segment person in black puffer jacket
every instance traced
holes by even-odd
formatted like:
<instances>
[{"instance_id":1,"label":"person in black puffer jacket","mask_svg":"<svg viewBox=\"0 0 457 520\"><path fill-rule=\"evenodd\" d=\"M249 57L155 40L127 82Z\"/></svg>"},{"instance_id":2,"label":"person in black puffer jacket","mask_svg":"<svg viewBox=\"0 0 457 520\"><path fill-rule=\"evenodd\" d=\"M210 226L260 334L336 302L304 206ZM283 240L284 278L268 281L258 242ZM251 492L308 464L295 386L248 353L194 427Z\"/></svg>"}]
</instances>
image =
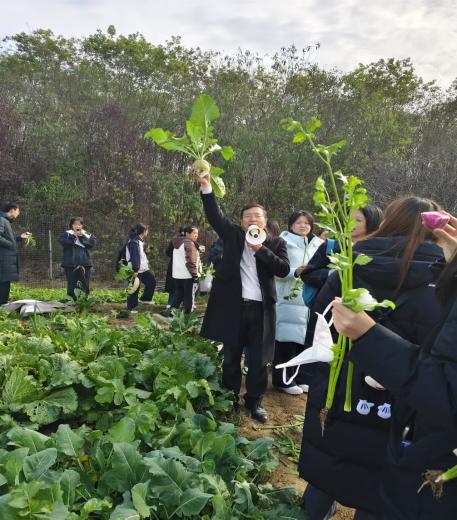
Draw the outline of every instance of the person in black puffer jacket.
<instances>
[{"instance_id":1,"label":"person in black puffer jacket","mask_svg":"<svg viewBox=\"0 0 457 520\"><path fill-rule=\"evenodd\" d=\"M333 405L328 414L323 436L320 421L320 411L325 405L329 369L328 365L319 364L310 385L299 465L299 475L310 483L304 495L304 504L312 520L327 519L334 500L358 510L355 519L377 519L381 502L379 490L382 467L385 461L391 411L396 405L393 396L385 390L378 390L367 384L365 378L372 375L355 365L352 389L352 411L348 413L343 411L347 365L346 359L337 387ZM373 314L375 319L414 343L421 344L440 318L443 310L434 297L434 276L429 266L443 258L442 249L433 242L433 235L422 227L420 213L439 208L434 202L416 197L406 197L395 201L387 208L380 229L369 238L357 243L354 250L372 257L372 262L354 269L354 288L366 287L377 300L390 299L398 304L394 311L379 310ZM341 292L338 274L333 272L317 297L312 312L322 312Z\"/></svg>"},{"instance_id":2,"label":"person in black puffer jacket","mask_svg":"<svg viewBox=\"0 0 457 520\"><path fill-rule=\"evenodd\" d=\"M89 293L90 273L93 265L92 262L90 252L96 244L96 239L94 235L87 232L84 228L84 223L82 217L72 217L70 220L69 229L60 235L58 241L63 247L63 260L61 265L64 268L67 281L67 295L76 300L75 289L78 288L88 294Z\"/></svg>"},{"instance_id":3,"label":"person in black puffer jacket","mask_svg":"<svg viewBox=\"0 0 457 520\"><path fill-rule=\"evenodd\" d=\"M452 217L448 226L433 232L440 240L448 264L438 280L437 295L445 306L445 313L439 325L432 331L426 344L420 348L415 344L402 338L375 322L365 313L354 313L339 302L332 304L336 328L354 341L350 356L351 360L362 370L367 371L388 389L396 399L381 487L382 511L377 517L381 520L454 520L457 516L457 479L444 482L442 497L434 496L434 488L438 474L456 465L457 459L457 281L457 219ZM422 486L425 477L431 485Z\"/></svg>"}]
</instances>

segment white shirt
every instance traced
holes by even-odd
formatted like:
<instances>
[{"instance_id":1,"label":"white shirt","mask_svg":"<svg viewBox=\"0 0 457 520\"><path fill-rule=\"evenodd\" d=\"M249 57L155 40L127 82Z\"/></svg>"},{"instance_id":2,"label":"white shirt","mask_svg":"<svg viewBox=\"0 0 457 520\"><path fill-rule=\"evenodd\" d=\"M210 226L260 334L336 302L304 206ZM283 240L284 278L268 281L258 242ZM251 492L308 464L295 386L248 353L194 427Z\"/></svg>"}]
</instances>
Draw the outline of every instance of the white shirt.
<instances>
[{"instance_id":1,"label":"white shirt","mask_svg":"<svg viewBox=\"0 0 457 520\"><path fill-rule=\"evenodd\" d=\"M240 263L240 269L242 288L242 297L252 300L259 301L263 301L257 270L255 254L249 247L245 241L243 252Z\"/></svg>"},{"instance_id":2,"label":"white shirt","mask_svg":"<svg viewBox=\"0 0 457 520\"><path fill-rule=\"evenodd\" d=\"M242 289L242 298L244 298L256 301L263 301L257 270L255 254L248 246L245 241L243 252L240 263L240 270ZM212 187L201 189L202 194L208 194L212 192Z\"/></svg>"},{"instance_id":3,"label":"white shirt","mask_svg":"<svg viewBox=\"0 0 457 520\"><path fill-rule=\"evenodd\" d=\"M142 240L139 240L140 263L139 273L143 273L149 269L149 264L148 259L144 251L144 244Z\"/></svg>"}]
</instances>

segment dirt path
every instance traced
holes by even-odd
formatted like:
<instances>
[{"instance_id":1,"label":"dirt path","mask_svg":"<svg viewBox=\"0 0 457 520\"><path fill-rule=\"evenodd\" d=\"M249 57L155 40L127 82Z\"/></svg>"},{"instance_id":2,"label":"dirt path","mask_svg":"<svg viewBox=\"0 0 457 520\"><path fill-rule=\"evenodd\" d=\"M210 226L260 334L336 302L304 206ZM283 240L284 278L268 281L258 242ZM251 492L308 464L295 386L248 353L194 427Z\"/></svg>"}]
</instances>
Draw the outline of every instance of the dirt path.
<instances>
[{"instance_id":1,"label":"dirt path","mask_svg":"<svg viewBox=\"0 0 457 520\"><path fill-rule=\"evenodd\" d=\"M283 425L292 422L298 416L303 416L306 404L306 393L299 396L290 396L272 388L270 383L269 388L264 398L263 404L269 415L269 425ZM298 493L302 496L307 483L298 477L297 468L295 464L288 460L286 456L281 456L281 462L272 474L271 484L283 487L295 487ZM251 439L266 436L274 437L274 431L269 429L255 430L257 423L253 422L247 415L242 415L240 428L242 435ZM354 511L338 504L337 514L332 518L335 520L353 520ZM301 439L301 433L290 435L299 446Z\"/></svg>"}]
</instances>

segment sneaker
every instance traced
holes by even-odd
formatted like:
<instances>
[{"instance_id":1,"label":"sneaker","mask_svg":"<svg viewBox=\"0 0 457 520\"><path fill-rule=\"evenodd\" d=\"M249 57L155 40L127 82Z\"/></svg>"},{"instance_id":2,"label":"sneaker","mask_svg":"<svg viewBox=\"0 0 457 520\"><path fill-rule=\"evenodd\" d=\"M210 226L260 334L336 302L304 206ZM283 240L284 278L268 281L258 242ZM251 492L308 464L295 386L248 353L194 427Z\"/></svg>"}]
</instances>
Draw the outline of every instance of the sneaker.
<instances>
[{"instance_id":1,"label":"sneaker","mask_svg":"<svg viewBox=\"0 0 457 520\"><path fill-rule=\"evenodd\" d=\"M290 395L299 395L303 393L302 387L301 389L300 386L294 385L295 386L287 387L279 387L281 386L275 387L278 389L277 390L281 391Z\"/></svg>"},{"instance_id":2,"label":"sneaker","mask_svg":"<svg viewBox=\"0 0 457 520\"><path fill-rule=\"evenodd\" d=\"M150 305L154 305L154 302L152 301L146 301L140 300L140 303L143 304Z\"/></svg>"},{"instance_id":3,"label":"sneaker","mask_svg":"<svg viewBox=\"0 0 457 520\"><path fill-rule=\"evenodd\" d=\"M133 309L133 310L128 311L131 313L129 314L138 314L138 310Z\"/></svg>"},{"instance_id":4,"label":"sneaker","mask_svg":"<svg viewBox=\"0 0 457 520\"><path fill-rule=\"evenodd\" d=\"M308 393L309 389L309 385L305 384L298 384L297 386L301 389L303 393Z\"/></svg>"}]
</instances>

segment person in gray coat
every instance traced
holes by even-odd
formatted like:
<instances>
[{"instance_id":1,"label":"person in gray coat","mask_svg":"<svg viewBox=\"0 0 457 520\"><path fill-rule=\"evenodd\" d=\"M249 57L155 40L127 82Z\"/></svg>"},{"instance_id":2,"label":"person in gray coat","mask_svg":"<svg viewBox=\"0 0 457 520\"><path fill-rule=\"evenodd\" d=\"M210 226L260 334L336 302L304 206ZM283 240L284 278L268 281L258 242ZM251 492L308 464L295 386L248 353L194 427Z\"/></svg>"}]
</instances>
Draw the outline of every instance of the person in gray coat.
<instances>
[{"instance_id":1,"label":"person in gray coat","mask_svg":"<svg viewBox=\"0 0 457 520\"><path fill-rule=\"evenodd\" d=\"M20 236L16 237L13 232L11 224L20 215L20 209L18 205L13 203L8 203L3 207L3 211L0 214L0 305L4 304L8 302L11 282L18 281L19 277L18 262L18 244L22 239L26 239L31 234L28 232L23 232Z\"/></svg>"}]
</instances>

